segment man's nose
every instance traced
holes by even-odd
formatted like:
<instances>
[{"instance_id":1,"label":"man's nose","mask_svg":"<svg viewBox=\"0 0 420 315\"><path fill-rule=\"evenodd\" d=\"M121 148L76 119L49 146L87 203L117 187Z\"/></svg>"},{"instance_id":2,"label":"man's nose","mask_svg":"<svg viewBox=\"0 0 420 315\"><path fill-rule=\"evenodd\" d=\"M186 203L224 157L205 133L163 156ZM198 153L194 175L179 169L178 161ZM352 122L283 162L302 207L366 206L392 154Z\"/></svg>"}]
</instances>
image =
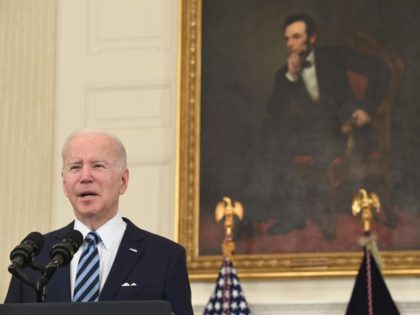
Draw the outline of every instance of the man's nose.
<instances>
[{"instance_id":1,"label":"man's nose","mask_svg":"<svg viewBox=\"0 0 420 315\"><path fill-rule=\"evenodd\" d=\"M87 165L83 166L83 167L81 171L81 180L82 182L91 181L92 179L92 175L91 168Z\"/></svg>"}]
</instances>

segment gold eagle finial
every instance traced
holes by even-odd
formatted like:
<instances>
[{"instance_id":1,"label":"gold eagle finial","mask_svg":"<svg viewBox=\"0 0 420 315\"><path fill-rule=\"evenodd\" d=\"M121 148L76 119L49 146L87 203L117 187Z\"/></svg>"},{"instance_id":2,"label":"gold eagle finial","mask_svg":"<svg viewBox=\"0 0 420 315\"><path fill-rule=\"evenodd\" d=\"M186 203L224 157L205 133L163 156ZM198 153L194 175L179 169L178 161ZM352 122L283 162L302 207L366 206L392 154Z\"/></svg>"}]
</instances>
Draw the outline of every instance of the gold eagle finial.
<instances>
[{"instance_id":1,"label":"gold eagle finial","mask_svg":"<svg viewBox=\"0 0 420 315\"><path fill-rule=\"evenodd\" d=\"M235 216L242 220L244 211L241 203L237 201L232 201L231 198L225 196L216 206L215 211L215 218L217 222L224 218L225 218L224 226L225 228L225 237L222 246L223 255L232 261L233 259L233 253L235 249L235 245L233 241L233 237L234 219Z\"/></svg>"},{"instance_id":2,"label":"gold eagle finial","mask_svg":"<svg viewBox=\"0 0 420 315\"><path fill-rule=\"evenodd\" d=\"M355 216L362 212L362 220L364 224L364 232L370 232L370 225L373 216L372 209L379 213L380 209L380 202L379 198L375 192L368 193L365 189L362 188L354 195L352 205L352 212L354 216Z\"/></svg>"}]
</instances>

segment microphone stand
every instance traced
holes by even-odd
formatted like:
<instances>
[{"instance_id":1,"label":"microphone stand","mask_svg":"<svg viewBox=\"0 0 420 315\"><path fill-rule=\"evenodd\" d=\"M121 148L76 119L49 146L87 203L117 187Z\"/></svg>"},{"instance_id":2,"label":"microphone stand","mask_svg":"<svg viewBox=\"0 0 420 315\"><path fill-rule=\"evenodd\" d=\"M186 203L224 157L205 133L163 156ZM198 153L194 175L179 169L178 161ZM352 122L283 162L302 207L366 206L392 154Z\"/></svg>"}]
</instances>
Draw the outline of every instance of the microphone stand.
<instances>
[{"instance_id":1,"label":"microphone stand","mask_svg":"<svg viewBox=\"0 0 420 315\"><path fill-rule=\"evenodd\" d=\"M37 290L37 288L36 286L31 280L28 276L21 268L14 264L12 264L8 267L8 271L14 276L19 279L24 283L29 286Z\"/></svg>"},{"instance_id":2,"label":"microphone stand","mask_svg":"<svg viewBox=\"0 0 420 315\"><path fill-rule=\"evenodd\" d=\"M47 295L47 291L46 282L43 284L39 283L42 281L38 281L36 288L37 297L37 301L38 303L42 303L45 302L45 299Z\"/></svg>"},{"instance_id":3,"label":"microphone stand","mask_svg":"<svg viewBox=\"0 0 420 315\"><path fill-rule=\"evenodd\" d=\"M62 266L67 265L70 261L75 253L83 242L83 236L79 231L74 230L66 236L62 238L60 242L56 244L51 248L50 255L52 258L48 264L44 267L37 262L32 258L28 264L23 264L27 261L22 258L21 261L17 260L10 265L8 269L10 273L36 291L37 298L37 302L45 302L47 294L47 288L46 286L57 269ZM27 267L28 266L32 269L41 273L41 276L35 285L26 273L22 270L21 266Z\"/></svg>"},{"instance_id":4,"label":"microphone stand","mask_svg":"<svg viewBox=\"0 0 420 315\"><path fill-rule=\"evenodd\" d=\"M35 288L37 295L37 301L38 303L42 303L46 301L45 300L47 293L46 294L47 291L45 286L46 282L43 286L40 286L40 281L38 281L35 287ZM29 266L33 269L39 271L42 275L45 271L45 268L41 265L35 261L32 261L31 265Z\"/></svg>"},{"instance_id":5,"label":"microphone stand","mask_svg":"<svg viewBox=\"0 0 420 315\"><path fill-rule=\"evenodd\" d=\"M44 303L47 295L47 290L45 285L41 286L41 287L38 285L36 290L37 294L37 302L40 303Z\"/></svg>"},{"instance_id":6,"label":"microphone stand","mask_svg":"<svg viewBox=\"0 0 420 315\"><path fill-rule=\"evenodd\" d=\"M29 267L34 270L41 272L41 277L37 283L35 284L23 270L16 264L11 264L8 268L9 272L24 283L36 291L37 298L37 302L41 303L45 302L45 299L47 295L47 288L46 286L49 281L53 275L60 265L57 259L50 262L50 264L45 267L42 266L34 260L30 263Z\"/></svg>"},{"instance_id":7,"label":"microphone stand","mask_svg":"<svg viewBox=\"0 0 420 315\"><path fill-rule=\"evenodd\" d=\"M8 271L17 278L21 280L24 283L35 290L37 294L37 302L44 302L45 300L46 292L46 288L45 287L41 288L39 286L39 280L37 284L34 284L26 273L20 267L13 263L8 267ZM29 265L30 268L34 270L38 271L42 273L44 272L44 267L43 267L38 263L34 260L32 260Z\"/></svg>"},{"instance_id":8,"label":"microphone stand","mask_svg":"<svg viewBox=\"0 0 420 315\"><path fill-rule=\"evenodd\" d=\"M49 281L55 272L60 266L61 265L58 259L54 259L44 268L43 268L40 280L37 283L37 294L38 302L44 302L47 294L47 290L46 286Z\"/></svg>"}]
</instances>

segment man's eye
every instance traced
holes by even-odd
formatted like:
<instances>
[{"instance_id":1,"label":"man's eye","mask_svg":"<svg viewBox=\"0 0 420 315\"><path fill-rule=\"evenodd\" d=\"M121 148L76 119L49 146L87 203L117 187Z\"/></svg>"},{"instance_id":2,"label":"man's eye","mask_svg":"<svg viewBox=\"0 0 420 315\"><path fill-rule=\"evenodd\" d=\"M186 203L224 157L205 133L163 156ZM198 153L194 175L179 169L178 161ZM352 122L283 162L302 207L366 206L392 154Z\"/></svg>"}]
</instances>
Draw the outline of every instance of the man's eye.
<instances>
[{"instance_id":1,"label":"man's eye","mask_svg":"<svg viewBox=\"0 0 420 315\"><path fill-rule=\"evenodd\" d=\"M94 164L94 168L102 168L105 166L102 164Z\"/></svg>"},{"instance_id":2,"label":"man's eye","mask_svg":"<svg viewBox=\"0 0 420 315\"><path fill-rule=\"evenodd\" d=\"M70 166L70 170L72 171L80 169L80 166L74 165L72 166Z\"/></svg>"}]
</instances>

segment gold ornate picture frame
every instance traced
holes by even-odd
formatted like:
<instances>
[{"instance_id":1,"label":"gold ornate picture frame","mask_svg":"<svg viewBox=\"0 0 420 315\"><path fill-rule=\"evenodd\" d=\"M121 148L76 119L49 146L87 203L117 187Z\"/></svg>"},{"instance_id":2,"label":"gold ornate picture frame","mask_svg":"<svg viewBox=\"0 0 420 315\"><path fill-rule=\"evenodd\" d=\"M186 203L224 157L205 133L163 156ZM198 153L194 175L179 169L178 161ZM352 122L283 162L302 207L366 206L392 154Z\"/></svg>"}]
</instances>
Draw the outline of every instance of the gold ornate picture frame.
<instances>
[{"instance_id":1,"label":"gold ornate picture frame","mask_svg":"<svg viewBox=\"0 0 420 315\"><path fill-rule=\"evenodd\" d=\"M180 4L179 75L179 86L177 124L177 185L178 241L186 247L189 272L192 279L214 279L221 264L221 241L223 237L223 226L212 221L214 208L226 191L220 191L220 198L211 199L203 208L203 197L208 192L203 190L203 172L224 159L229 159L229 151L225 147L217 153L218 159L209 165L209 159L203 161L203 156L209 152L208 148L203 147L203 135L203 122L208 123L204 106L212 106L209 102L203 103L203 94L206 100L211 99L211 89L203 83L203 58L209 45L217 41L212 36L212 43L203 43L209 38L204 38L203 31L206 27L206 33L216 21L209 26L203 16L206 0L181 0ZM331 250L325 247L319 250L303 251L278 251L267 248L261 251L251 235L235 255L235 267L242 278L328 277L346 276L355 275L360 264L362 252L357 245L357 238L363 233L359 218L351 218L360 225L360 230L354 231L354 246L335 247ZM420 275L420 245L415 226L407 227L413 237L417 237L417 241L408 241L400 246L395 246L398 242L397 238L404 233L405 226L397 226L392 230L386 230L393 241L382 249L381 242L382 228L378 229L378 243L384 265L384 275ZM228 1L216 0L206 1L220 4L220 17L235 13L231 18L237 23L245 23L246 19L241 18L242 10L256 7L258 0L247 0L243 2L249 4L236 11L232 8L237 1L231 2L230 11L226 9ZM284 9L302 11L306 9L315 16L319 15L315 5L307 1L307 6L286 8L286 4L274 11L279 12L279 21ZM242 58L232 59L232 53L226 50L226 64L241 62ZM419 209L409 213L415 220L414 225L420 222ZM264 1L266 11L270 3L274 6L279 6L279 1ZM223 58L223 49L229 50L231 46L227 43L225 48L219 48L219 58ZM281 20L277 28L278 38L282 39ZM226 172L229 167L215 167L215 171ZM336 9L343 6L332 1L331 8ZM228 187L227 174L220 186ZM218 186L217 176L215 180L207 186ZM335 40L335 34L331 32L328 37L331 41ZM273 238L265 242L274 243L278 240ZM323 24L339 22L338 18ZM233 116L231 128L235 128L235 120ZM206 62L211 62L213 58L207 57ZM291 237L278 239L290 241ZM244 77L252 73L244 71ZM214 66L207 64L205 70ZM208 247L202 245L207 243L213 244ZM241 181L232 180L233 185ZM238 172L233 172L232 176L237 176ZM368 2L365 6L372 9ZM262 61L261 57L253 62ZM242 33L248 37L250 33ZM247 133L245 128L241 133ZM207 136L210 131L206 128ZM220 98L220 94L213 97ZM245 217L247 205L245 204ZM241 222L236 222L239 227Z\"/></svg>"}]
</instances>

